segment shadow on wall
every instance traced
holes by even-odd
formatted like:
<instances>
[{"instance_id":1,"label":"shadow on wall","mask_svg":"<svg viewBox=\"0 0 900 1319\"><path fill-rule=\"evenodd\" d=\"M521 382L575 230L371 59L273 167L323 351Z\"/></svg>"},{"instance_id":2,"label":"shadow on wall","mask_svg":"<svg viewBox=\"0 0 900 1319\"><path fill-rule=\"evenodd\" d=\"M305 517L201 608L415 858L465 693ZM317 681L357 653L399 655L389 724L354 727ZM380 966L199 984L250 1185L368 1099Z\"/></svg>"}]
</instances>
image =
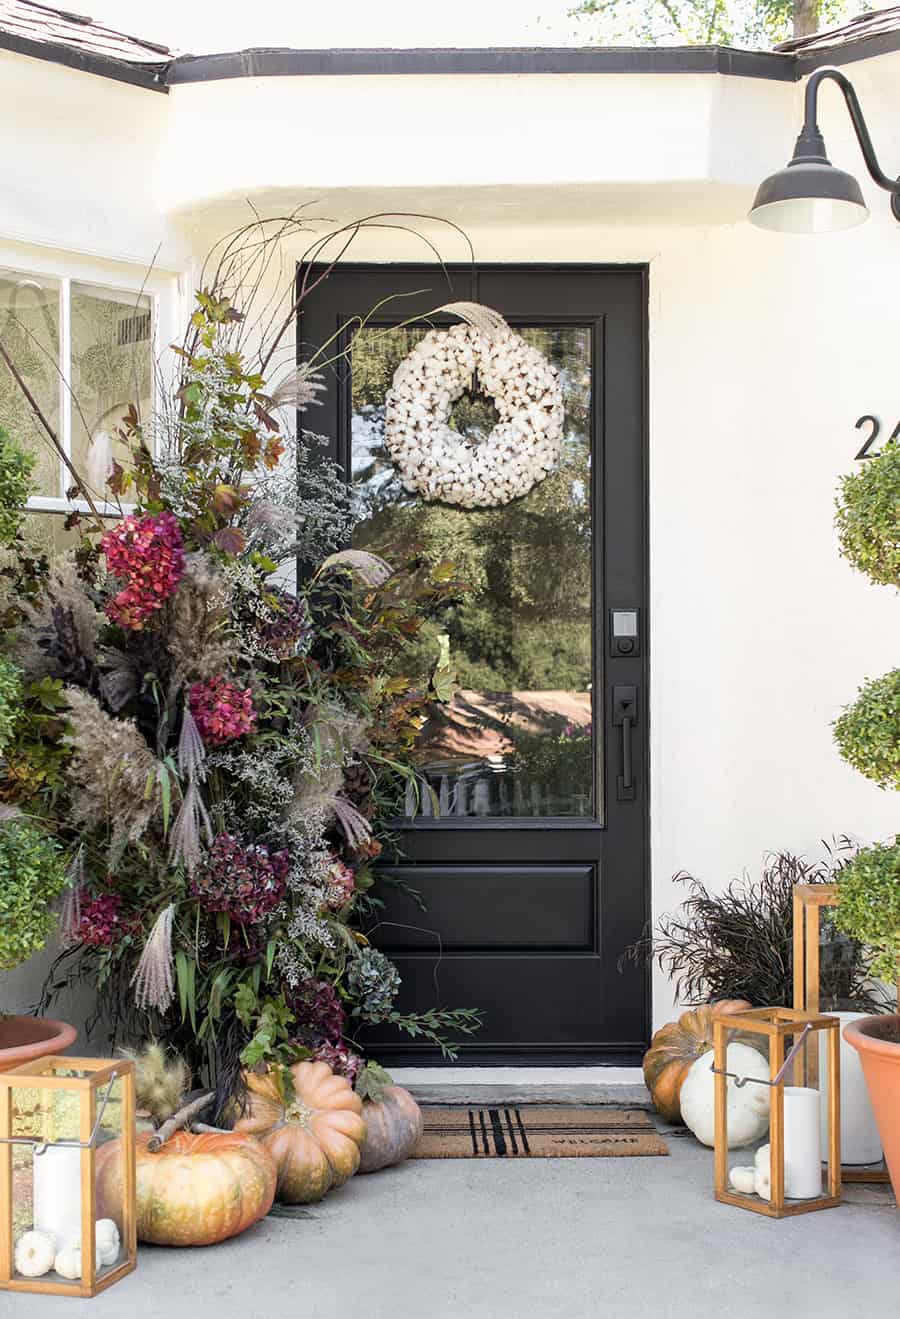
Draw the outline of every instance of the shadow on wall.
<instances>
[{"instance_id":1,"label":"shadow on wall","mask_svg":"<svg viewBox=\"0 0 900 1319\"><path fill-rule=\"evenodd\" d=\"M33 1011L39 1001L44 980L51 965L60 950L52 945L10 973L0 973L0 1013L28 1013ZM78 1030L79 1035L72 1052L103 1057L109 1050L101 1028L95 1029L92 1040L88 1042L84 1028L85 1021L95 1005L90 985L62 993L49 1015L68 1021Z\"/></svg>"}]
</instances>

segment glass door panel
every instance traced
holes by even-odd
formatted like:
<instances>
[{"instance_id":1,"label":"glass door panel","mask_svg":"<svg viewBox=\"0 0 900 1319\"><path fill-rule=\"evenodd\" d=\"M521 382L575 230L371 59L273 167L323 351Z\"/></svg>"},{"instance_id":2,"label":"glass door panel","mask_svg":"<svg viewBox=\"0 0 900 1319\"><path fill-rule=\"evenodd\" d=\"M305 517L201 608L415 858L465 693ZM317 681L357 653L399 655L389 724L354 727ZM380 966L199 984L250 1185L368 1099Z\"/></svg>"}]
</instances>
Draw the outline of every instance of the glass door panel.
<instances>
[{"instance_id":1,"label":"glass door panel","mask_svg":"<svg viewBox=\"0 0 900 1319\"><path fill-rule=\"evenodd\" d=\"M425 500L404 490L384 446L385 396L397 366L428 328L369 325L355 336L352 361L352 481L362 515L353 544L395 560L418 547L430 561L452 560L469 591L425 637L419 661L423 683L439 651L438 631L447 631L459 689L450 705L434 706L418 752L421 792L408 794L407 814L438 815L449 822L461 818L591 818L597 814L596 735L592 609L593 533L591 462L593 327L589 325L517 326L519 334L559 368L565 405L563 454L555 470L525 496L497 509L465 509ZM468 393L457 401L450 423L475 446L484 439L497 418L489 398Z\"/></svg>"}]
</instances>

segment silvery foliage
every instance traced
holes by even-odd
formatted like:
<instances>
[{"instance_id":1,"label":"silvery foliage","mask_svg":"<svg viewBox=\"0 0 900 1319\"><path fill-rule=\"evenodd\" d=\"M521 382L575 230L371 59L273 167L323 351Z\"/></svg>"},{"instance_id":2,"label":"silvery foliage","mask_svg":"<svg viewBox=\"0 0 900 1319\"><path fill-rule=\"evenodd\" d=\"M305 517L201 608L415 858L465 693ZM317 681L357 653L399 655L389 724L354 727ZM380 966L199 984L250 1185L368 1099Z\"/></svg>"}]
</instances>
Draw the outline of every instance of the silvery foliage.
<instances>
[{"instance_id":1,"label":"silvery foliage","mask_svg":"<svg viewBox=\"0 0 900 1319\"><path fill-rule=\"evenodd\" d=\"M355 522L350 490L340 469L326 456L327 438L302 429L298 437L288 433L284 435L285 453L275 470L257 469L251 479L253 497L241 515L240 524L247 538L249 548L259 550L278 563L297 557L315 565L348 542Z\"/></svg>"}]
</instances>

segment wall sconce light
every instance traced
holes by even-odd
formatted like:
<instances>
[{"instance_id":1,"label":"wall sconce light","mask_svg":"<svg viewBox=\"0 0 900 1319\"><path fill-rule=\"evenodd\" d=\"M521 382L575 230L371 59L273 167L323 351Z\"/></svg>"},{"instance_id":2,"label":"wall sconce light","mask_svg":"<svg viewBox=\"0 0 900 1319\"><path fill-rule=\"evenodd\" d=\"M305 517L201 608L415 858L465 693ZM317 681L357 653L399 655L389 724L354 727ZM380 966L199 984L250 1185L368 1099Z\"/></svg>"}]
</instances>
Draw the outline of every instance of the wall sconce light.
<instances>
[{"instance_id":1,"label":"wall sconce light","mask_svg":"<svg viewBox=\"0 0 900 1319\"><path fill-rule=\"evenodd\" d=\"M869 174L876 184L891 194L891 208L895 218L900 221L900 181L889 178L880 168L858 99L851 83L838 69L827 67L813 73L806 84L804 122L789 164L763 181L748 216L751 223L766 230L793 233L819 233L843 230L862 223L869 215L859 185L853 176L833 166L828 159L823 138L817 123L817 102L819 88L824 80L834 81L842 92Z\"/></svg>"}]
</instances>

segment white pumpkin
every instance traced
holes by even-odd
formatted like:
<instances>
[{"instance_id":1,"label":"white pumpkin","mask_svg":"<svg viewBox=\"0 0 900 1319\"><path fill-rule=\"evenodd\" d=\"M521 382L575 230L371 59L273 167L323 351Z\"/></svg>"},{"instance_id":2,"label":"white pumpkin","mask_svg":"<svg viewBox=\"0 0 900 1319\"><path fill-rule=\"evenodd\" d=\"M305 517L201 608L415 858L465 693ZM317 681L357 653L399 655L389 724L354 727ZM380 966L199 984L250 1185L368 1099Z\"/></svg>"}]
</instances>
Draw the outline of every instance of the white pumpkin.
<instances>
[{"instance_id":1,"label":"white pumpkin","mask_svg":"<svg viewBox=\"0 0 900 1319\"><path fill-rule=\"evenodd\" d=\"M73 1238L55 1255L54 1268L59 1275L69 1280L79 1280L82 1275L82 1250L80 1238ZM102 1265L101 1253L99 1243L95 1243L95 1272L99 1272Z\"/></svg>"},{"instance_id":2,"label":"white pumpkin","mask_svg":"<svg viewBox=\"0 0 900 1319\"><path fill-rule=\"evenodd\" d=\"M749 1083L738 1088L733 1077L726 1080L728 1144L730 1148L745 1146L761 1138L768 1129L770 1091L768 1086ZM695 1061L686 1074L680 1093L681 1118L700 1142L710 1147L714 1145L714 1096L713 1053L708 1051ZM754 1077L760 1080L769 1080L769 1062L759 1051L746 1044L732 1043L727 1046L727 1071L739 1077Z\"/></svg>"},{"instance_id":3,"label":"white pumpkin","mask_svg":"<svg viewBox=\"0 0 900 1319\"><path fill-rule=\"evenodd\" d=\"M735 1191L745 1194L752 1194L755 1190L756 1169L751 1166L737 1166L730 1169L729 1176L730 1185Z\"/></svg>"},{"instance_id":4,"label":"white pumpkin","mask_svg":"<svg viewBox=\"0 0 900 1319\"><path fill-rule=\"evenodd\" d=\"M56 1242L52 1234L38 1230L32 1230L23 1234L16 1243L14 1255L14 1263L16 1272L25 1277L33 1278L40 1277L49 1272L53 1266L56 1249Z\"/></svg>"},{"instance_id":5,"label":"white pumpkin","mask_svg":"<svg viewBox=\"0 0 900 1319\"><path fill-rule=\"evenodd\" d=\"M118 1227L111 1218L97 1220L95 1227L96 1250L99 1265L109 1266L117 1262L120 1251L120 1235Z\"/></svg>"}]
</instances>

